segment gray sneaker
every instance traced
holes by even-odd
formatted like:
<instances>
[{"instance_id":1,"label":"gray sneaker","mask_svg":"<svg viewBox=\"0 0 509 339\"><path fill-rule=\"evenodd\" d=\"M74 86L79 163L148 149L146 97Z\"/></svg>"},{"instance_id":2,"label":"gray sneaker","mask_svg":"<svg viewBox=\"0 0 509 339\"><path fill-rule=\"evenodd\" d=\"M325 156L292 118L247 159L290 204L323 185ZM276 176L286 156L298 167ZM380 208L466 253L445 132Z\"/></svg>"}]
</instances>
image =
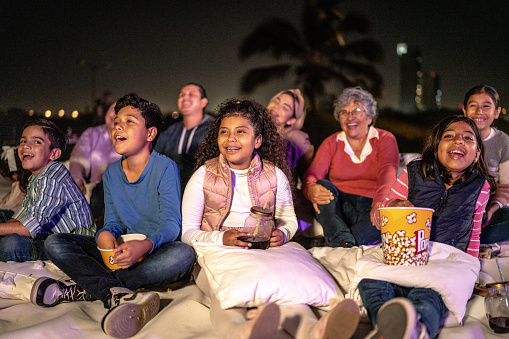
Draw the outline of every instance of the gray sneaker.
<instances>
[{"instance_id":1,"label":"gray sneaker","mask_svg":"<svg viewBox=\"0 0 509 339\"><path fill-rule=\"evenodd\" d=\"M160 303L160 296L155 292L134 292L128 289L119 287L115 287L110 289L112 293L111 302L111 308L102 320L102 328L105 333L113 337L122 338L127 338L133 336L141 330L146 323L156 316L159 311Z\"/></svg>"},{"instance_id":2,"label":"gray sneaker","mask_svg":"<svg viewBox=\"0 0 509 339\"><path fill-rule=\"evenodd\" d=\"M407 298L394 298L385 303L378 311L377 321L377 325L373 331L369 333L365 339L377 339L381 338L392 339L429 339L426 326L418 321L418 316L412 303Z\"/></svg>"},{"instance_id":3,"label":"gray sneaker","mask_svg":"<svg viewBox=\"0 0 509 339\"><path fill-rule=\"evenodd\" d=\"M54 306L63 301L87 301L94 300L94 298L79 286L75 284L71 285L67 285L61 281L46 277L41 277L35 281L32 287L30 298L31 302L36 305L48 307Z\"/></svg>"}]
</instances>

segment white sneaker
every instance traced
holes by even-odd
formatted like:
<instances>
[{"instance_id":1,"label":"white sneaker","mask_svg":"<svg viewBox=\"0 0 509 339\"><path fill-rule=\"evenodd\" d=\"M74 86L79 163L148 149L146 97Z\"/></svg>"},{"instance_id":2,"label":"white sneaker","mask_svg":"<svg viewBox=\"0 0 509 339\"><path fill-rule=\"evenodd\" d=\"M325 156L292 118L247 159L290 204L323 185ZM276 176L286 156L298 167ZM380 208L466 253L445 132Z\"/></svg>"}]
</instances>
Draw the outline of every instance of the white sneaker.
<instances>
[{"instance_id":1,"label":"white sneaker","mask_svg":"<svg viewBox=\"0 0 509 339\"><path fill-rule=\"evenodd\" d=\"M102 328L105 333L111 336L119 338L125 338L132 337L142 329L142 327L158 314L160 305L160 296L155 292L134 292L125 288L116 287L111 289L112 294L111 303L111 308L102 320Z\"/></svg>"}]
</instances>

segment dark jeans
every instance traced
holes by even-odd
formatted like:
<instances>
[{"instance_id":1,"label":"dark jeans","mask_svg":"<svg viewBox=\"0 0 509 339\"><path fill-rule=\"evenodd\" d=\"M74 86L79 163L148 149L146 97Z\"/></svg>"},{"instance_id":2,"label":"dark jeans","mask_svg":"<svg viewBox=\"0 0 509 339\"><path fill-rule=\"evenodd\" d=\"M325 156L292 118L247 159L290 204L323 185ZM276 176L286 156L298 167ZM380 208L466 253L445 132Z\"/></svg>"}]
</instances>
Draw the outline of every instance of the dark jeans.
<instances>
[{"instance_id":1,"label":"dark jeans","mask_svg":"<svg viewBox=\"0 0 509 339\"><path fill-rule=\"evenodd\" d=\"M194 251L191 246L179 241L165 243L155 250L142 261L126 269L111 271L105 267L94 237L90 236L60 233L52 235L46 240L45 249L50 260L80 286L95 298L102 300L106 305L110 296L110 287L123 287L133 290L143 287L153 287L178 281L190 273L195 259Z\"/></svg>"},{"instance_id":2,"label":"dark jeans","mask_svg":"<svg viewBox=\"0 0 509 339\"><path fill-rule=\"evenodd\" d=\"M24 236L16 234L11 234L0 237L0 261L10 261L21 262L37 260L46 260L47 258L44 252L44 240L37 240Z\"/></svg>"},{"instance_id":3,"label":"dark jeans","mask_svg":"<svg viewBox=\"0 0 509 339\"><path fill-rule=\"evenodd\" d=\"M505 206L496 211L493 215L490 224L481 230L480 240L482 244L491 244L505 241L509 241L509 207Z\"/></svg>"},{"instance_id":4,"label":"dark jeans","mask_svg":"<svg viewBox=\"0 0 509 339\"><path fill-rule=\"evenodd\" d=\"M409 299L414 306L418 315L420 315L420 322L426 326L430 338L434 338L440 325L440 321L447 311L447 309L439 293L431 289L425 288L414 288L404 287L384 281L368 279L363 279L358 286L362 301L374 326L376 325L378 312L382 305L386 302L396 297L403 297Z\"/></svg>"},{"instance_id":5,"label":"dark jeans","mask_svg":"<svg viewBox=\"0 0 509 339\"><path fill-rule=\"evenodd\" d=\"M350 194L339 191L335 185L328 180L323 179L316 182L332 192L334 199L329 204L323 205L318 205L321 214L315 213L315 217L322 226L324 233L324 237L330 247L338 247L341 242L347 241L359 245L369 244L377 241L381 241L381 232L370 222L370 215L372 199L367 197Z\"/></svg>"}]
</instances>

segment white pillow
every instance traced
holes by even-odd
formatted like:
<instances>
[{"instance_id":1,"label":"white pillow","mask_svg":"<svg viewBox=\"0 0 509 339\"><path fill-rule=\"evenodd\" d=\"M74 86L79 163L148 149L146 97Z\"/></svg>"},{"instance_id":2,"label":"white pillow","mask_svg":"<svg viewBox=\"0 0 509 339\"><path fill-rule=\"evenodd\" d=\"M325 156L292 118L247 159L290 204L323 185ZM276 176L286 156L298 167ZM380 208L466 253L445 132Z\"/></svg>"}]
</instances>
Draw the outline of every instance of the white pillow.
<instances>
[{"instance_id":1,"label":"white pillow","mask_svg":"<svg viewBox=\"0 0 509 339\"><path fill-rule=\"evenodd\" d=\"M288 243L279 247L272 247L266 250L247 250L242 248L197 242L193 244L197 254L198 263L205 270L212 291L218 299L223 309L237 306L242 307L255 307L270 302L275 302L279 304L305 304L317 306L327 306L330 298L336 298L336 290L333 280L324 269L315 262L310 254L302 247L295 243Z\"/></svg>"}]
</instances>

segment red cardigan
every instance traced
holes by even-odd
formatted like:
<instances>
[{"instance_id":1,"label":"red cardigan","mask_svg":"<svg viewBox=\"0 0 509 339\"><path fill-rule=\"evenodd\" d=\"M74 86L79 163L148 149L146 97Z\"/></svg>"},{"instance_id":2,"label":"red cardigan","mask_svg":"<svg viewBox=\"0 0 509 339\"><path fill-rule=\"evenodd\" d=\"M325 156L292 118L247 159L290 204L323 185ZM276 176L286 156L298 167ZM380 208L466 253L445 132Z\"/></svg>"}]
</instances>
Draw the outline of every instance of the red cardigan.
<instances>
[{"instance_id":1,"label":"red cardigan","mask_svg":"<svg viewBox=\"0 0 509 339\"><path fill-rule=\"evenodd\" d=\"M380 129L375 129L378 133L378 137L374 136L369 139L372 151L361 163L355 163L345 151L345 142L337 138L341 131L326 138L319 147L312 163L305 175L304 180L303 193L307 197L307 189L313 184L329 175L329 180L342 192L373 198L374 202L381 201L386 197L396 177L399 161L399 155L397 143L393 133Z\"/></svg>"}]
</instances>

